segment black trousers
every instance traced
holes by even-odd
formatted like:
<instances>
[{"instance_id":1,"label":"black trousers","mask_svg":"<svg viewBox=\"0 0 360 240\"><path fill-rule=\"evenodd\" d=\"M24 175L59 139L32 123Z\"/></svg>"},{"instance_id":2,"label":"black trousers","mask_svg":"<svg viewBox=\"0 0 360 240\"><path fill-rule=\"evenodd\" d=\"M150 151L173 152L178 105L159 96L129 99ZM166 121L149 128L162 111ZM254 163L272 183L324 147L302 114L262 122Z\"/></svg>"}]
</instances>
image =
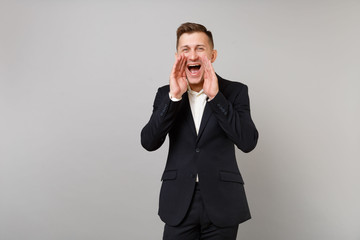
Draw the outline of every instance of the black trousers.
<instances>
[{"instance_id":1,"label":"black trousers","mask_svg":"<svg viewBox=\"0 0 360 240\"><path fill-rule=\"evenodd\" d=\"M208 217L201 197L200 188L198 183L196 183L196 187L190 207L186 215L184 220L179 225L174 227L166 224L164 228L163 240L236 240L237 233L238 229L238 225L230 227L222 228L213 225Z\"/></svg>"}]
</instances>

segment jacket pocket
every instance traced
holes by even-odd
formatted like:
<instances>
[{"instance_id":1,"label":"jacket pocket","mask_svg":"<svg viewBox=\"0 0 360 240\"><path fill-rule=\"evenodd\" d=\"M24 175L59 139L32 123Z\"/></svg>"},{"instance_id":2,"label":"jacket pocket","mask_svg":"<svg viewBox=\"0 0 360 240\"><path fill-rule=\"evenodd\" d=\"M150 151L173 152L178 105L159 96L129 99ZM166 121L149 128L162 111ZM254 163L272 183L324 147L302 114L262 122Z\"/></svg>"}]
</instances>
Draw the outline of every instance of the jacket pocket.
<instances>
[{"instance_id":1,"label":"jacket pocket","mask_svg":"<svg viewBox=\"0 0 360 240\"><path fill-rule=\"evenodd\" d=\"M239 183L244 184L244 182L241 175L239 173L233 172L220 171L220 178L222 181L231 182L235 182Z\"/></svg>"},{"instance_id":2,"label":"jacket pocket","mask_svg":"<svg viewBox=\"0 0 360 240\"><path fill-rule=\"evenodd\" d=\"M166 170L168 171L164 171L164 172L161 179L163 181L168 180L172 180L176 179L177 175L177 170Z\"/></svg>"}]
</instances>

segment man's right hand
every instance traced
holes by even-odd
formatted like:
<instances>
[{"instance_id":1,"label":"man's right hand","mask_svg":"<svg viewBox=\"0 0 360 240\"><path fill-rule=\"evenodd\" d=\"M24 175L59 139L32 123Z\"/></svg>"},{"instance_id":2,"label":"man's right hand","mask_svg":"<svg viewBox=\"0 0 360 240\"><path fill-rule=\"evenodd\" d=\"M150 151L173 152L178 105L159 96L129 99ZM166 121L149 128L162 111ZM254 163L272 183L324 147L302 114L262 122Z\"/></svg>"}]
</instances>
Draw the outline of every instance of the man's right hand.
<instances>
[{"instance_id":1,"label":"man's right hand","mask_svg":"<svg viewBox=\"0 0 360 240\"><path fill-rule=\"evenodd\" d=\"M187 82L186 75L185 71L187 62L187 57L182 54L178 56L176 56L175 63L174 63L170 77L170 96L178 99L181 99L182 95L187 91Z\"/></svg>"}]
</instances>

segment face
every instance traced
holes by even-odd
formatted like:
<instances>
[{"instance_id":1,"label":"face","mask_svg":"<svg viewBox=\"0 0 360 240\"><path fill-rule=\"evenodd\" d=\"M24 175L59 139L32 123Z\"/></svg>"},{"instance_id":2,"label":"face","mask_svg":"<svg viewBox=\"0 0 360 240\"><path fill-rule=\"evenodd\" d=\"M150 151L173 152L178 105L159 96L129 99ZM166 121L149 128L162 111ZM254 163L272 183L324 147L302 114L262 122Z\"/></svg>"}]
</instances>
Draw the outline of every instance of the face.
<instances>
[{"instance_id":1,"label":"face","mask_svg":"<svg viewBox=\"0 0 360 240\"><path fill-rule=\"evenodd\" d=\"M193 33L185 33L180 36L178 43L177 55L184 54L187 58L187 66L185 71L189 83L191 87L193 86L197 88L201 86L202 89L204 70L202 59L204 56L211 60L212 64L215 61L217 54L216 50L213 50L208 37L205 33L201 32L195 32Z\"/></svg>"}]
</instances>

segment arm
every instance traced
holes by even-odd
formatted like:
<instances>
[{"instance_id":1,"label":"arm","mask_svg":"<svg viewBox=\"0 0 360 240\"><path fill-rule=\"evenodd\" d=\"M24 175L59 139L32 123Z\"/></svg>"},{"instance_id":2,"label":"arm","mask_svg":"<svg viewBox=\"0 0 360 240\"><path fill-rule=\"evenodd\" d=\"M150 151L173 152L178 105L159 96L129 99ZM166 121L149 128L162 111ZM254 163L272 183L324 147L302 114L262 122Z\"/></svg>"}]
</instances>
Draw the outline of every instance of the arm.
<instances>
[{"instance_id":1,"label":"arm","mask_svg":"<svg viewBox=\"0 0 360 240\"><path fill-rule=\"evenodd\" d=\"M157 149L162 145L165 140L167 134L170 130L175 120L181 101L172 101L169 97L169 93L173 98L181 99L181 96L186 92L187 88L187 82L185 72L186 63L187 59L184 55L180 55L175 57L175 62L172 69L170 77L170 84L169 88L160 88L157 93L155 99L153 107L153 112L151 117L149 121L146 125L142 130L141 135L141 143L143 147L149 151L153 151Z\"/></svg>"},{"instance_id":2,"label":"arm","mask_svg":"<svg viewBox=\"0 0 360 240\"><path fill-rule=\"evenodd\" d=\"M246 85L233 83L227 87L229 91L234 91L230 94L236 95L234 99L230 102L219 89L218 83L218 79L213 68L210 60L203 56L203 62L205 63L204 84L204 91L209 98L209 103L217 119L219 124L229 138L233 141L236 146L244 152L250 152L255 148L258 138L258 133L254 124L251 118L248 93L248 89Z\"/></svg>"},{"instance_id":3,"label":"arm","mask_svg":"<svg viewBox=\"0 0 360 240\"><path fill-rule=\"evenodd\" d=\"M244 152L248 152L252 151L255 147L257 143L258 137L258 132L251 118L250 111L249 99L248 94L248 89L246 85L232 84L237 86L227 86L234 88L238 92L233 103L227 100L225 96L220 92L209 102L214 114L217 119L219 124L229 138L234 142L236 146Z\"/></svg>"},{"instance_id":4,"label":"arm","mask_svg":"<svg viewBox=\"0 0 360 240\"><path fill-rule=\"evenodd\" d=\"M141 143L144 148L149 151L153 151L157 149L162 145L165 140L167 134L170 130L173 124L177 114L181 101L175 102L170 100L168 92L164 89L159 89L156 95L155 100L153 106L153 111L151 117L149 121L141 131Z\"/></svg>"}]
</instances>

